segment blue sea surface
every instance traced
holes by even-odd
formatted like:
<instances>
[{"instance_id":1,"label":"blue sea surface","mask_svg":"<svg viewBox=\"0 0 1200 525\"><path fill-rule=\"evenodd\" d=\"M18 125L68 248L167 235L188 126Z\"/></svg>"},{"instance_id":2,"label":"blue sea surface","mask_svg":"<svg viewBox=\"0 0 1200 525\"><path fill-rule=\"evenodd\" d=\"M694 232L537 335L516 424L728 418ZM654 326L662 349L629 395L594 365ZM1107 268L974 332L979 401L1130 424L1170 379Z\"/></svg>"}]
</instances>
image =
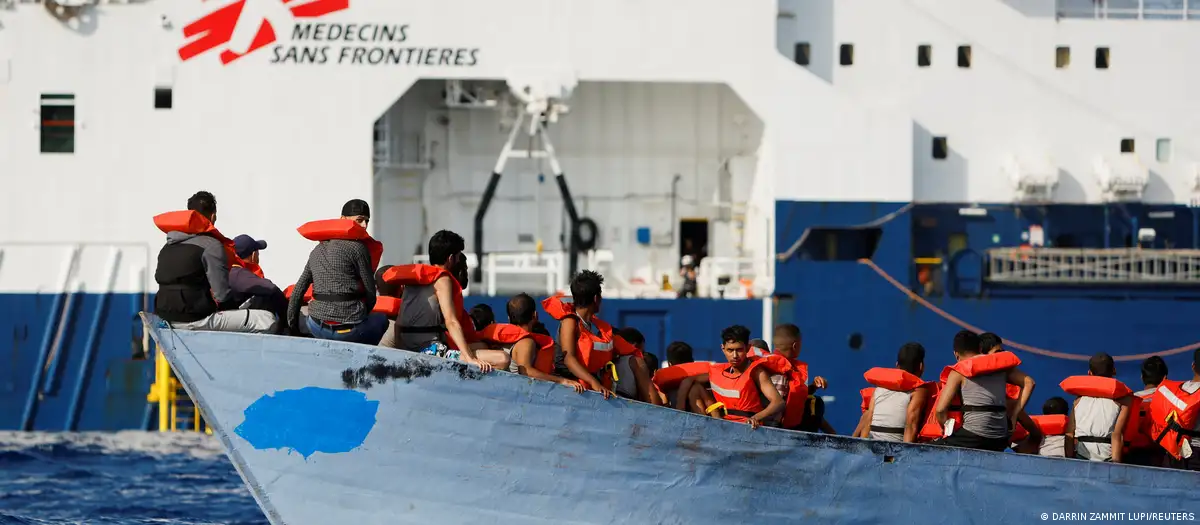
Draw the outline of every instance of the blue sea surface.
<instances>
[{"instance_id":1,"label":"blue sea surface","mask_svg":"<svg viewBox=\"0 0 1200 525\"><path fill-rule=\"evenodd\" d=\"M222 450L216 437L193 433L157 433L130 431L114 433L42 433L0 432L0 525L17 524L53 525L78 523L123 525L144 524L187 525L212 524L243 525L267 525L267 521Z\"/></svg>"}]
</instances>

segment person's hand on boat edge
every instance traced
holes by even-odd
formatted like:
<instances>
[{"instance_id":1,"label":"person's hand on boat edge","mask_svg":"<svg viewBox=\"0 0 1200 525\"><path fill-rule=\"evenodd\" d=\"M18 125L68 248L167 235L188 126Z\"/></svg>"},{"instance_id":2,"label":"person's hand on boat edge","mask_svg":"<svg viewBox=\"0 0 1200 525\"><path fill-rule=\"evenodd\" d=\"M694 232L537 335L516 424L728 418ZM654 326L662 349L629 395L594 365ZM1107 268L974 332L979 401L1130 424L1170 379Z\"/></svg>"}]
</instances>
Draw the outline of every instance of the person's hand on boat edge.
<instances>
[{"instance_id":1,"label":"person's hand on boat edge","mask_svg":"<svg viewBox=\"0 0 1200 525\"><path fill-rule=\"evenodd\" d=\"M492 371L493 367L491 364L477 358L472 358L464 355L462 357L462 361L470 365L478 366L483 373L488 373Z\"/></svg>"},{"instance_id":2,"label":"person's hand on boat edge","mask_svg":"<svg viewBox=\"0 0 1200 525\"><path fill-rule=\"evenodd\" d=\"M750 426L752 430L757 428L762 424L759 420L754 417L749 417L746 421Z\"/></svg>"},{"instance_id":3,"label":"person's hand on boat edge","mask_svg":"<svg viewBox=\"0 0 1200 525\"><path fill-rule=\"evenodd\" d=\"M586 389L582 383L578 381L575 381L563 378L564 379L560 379L559 384L570 387L574 389L576 393L582 394Z\"/></svg>"}]
</instances>

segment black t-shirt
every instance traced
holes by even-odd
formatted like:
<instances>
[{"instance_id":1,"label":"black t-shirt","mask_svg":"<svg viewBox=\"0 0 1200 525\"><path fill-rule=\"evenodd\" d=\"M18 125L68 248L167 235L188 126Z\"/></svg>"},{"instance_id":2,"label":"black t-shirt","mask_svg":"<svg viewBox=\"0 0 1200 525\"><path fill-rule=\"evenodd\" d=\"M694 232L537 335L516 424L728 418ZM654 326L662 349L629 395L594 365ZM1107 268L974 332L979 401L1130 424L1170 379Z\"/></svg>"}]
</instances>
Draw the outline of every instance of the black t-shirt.
<instances>
[{"instance_id":1,"label":"black t-shirt","mask_svg":"<svg viewBox=\"0 0 1200 525\"><path fill-rule=\"evenodd\" d=\"M819 433L825 410L824 400L819 396L815 395L809 395L806 402L802 420L796 430Z\"/></svg>"}]
</instances>

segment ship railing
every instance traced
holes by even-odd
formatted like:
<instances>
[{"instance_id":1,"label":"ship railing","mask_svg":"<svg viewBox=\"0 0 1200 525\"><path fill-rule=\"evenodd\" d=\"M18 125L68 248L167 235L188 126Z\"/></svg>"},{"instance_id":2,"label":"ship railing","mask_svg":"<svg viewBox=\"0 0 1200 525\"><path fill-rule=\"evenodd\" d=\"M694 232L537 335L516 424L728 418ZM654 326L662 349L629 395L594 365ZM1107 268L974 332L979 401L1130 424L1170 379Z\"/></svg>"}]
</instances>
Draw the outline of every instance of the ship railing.
<instances>
[{"instance_id":1,"label":"ship railing","mask_svg":"<svg viewBox=\"0 0 1200 525\"><path fill-rule=\"evenodd\" d=\"M1056 14L1060 18L1117 19L1185 20L1200 19L1200 0L1056 0Z\"/></svg>"},{"instance_id":2,"label":"ship railing","mask_svg":"<svg viewBox=\"0 0 1200 525\"><path fill-rule=\"evenodd\" d=\"M994 248L987 250L988 282L1000 283L1046 285L1111 284L1200 284L1200 250L1160 250L1131 248L1111 249L1027 248Z\"/></svg>"},{"instance_id":3,"label":"ship railing","mask_svg":"<svg viewBox=\"0 0 1200 525\"><path fill-rule=\"evenodd\" d=\"M704 257L697 270L697 295L701 297L735 299L761 297L771 294L773 287L773 281L770 270L774 267L764 260L751 258L719 257Z\"/></svg>"}]
</instances>

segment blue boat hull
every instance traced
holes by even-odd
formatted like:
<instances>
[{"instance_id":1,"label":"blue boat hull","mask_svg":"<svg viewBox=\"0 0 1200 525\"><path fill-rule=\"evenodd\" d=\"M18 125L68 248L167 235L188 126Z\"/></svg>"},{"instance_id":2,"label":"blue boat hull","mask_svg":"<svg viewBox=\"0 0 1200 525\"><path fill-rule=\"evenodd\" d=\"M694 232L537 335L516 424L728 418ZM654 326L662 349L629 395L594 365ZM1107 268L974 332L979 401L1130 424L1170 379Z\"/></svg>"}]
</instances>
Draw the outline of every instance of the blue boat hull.
<instances>
[{"instance_id":1,"label":"blue boat hull","mask_svg":"<svg viewBox=\"0 0 1200 525\"><path fill-rule=\"evenodd\" d=\"M579 395L564 387L501 372L484 376L462 365L429 356L353 344L270 336L176 331L152 327L152 334L189 393L197 400L253 495L273 524L382 523L822 523L864 524L910 522L955 524L1040 521L1043 512L1179 512L1200 514L1200 501L1192 496L1200 476L1187 472L916 445L905 445L769 429L761 429L589 393Z\"/></svg>"}]
</instances>

